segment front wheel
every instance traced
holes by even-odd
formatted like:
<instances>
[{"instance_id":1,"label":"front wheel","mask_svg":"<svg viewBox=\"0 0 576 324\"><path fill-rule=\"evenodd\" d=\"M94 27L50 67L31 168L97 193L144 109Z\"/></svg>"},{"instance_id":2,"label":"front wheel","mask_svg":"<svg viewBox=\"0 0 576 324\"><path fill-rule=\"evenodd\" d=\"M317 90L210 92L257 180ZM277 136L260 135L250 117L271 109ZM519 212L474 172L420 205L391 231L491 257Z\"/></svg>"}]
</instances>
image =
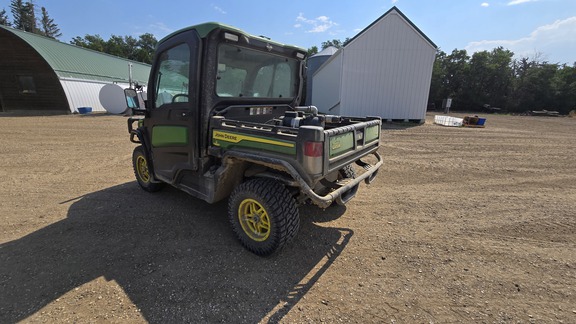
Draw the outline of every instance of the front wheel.
<instances>
[{"instance_id":1,"label":"front wheel","mask_svg":"<svg viewBox=\"0 0 576 324\"><path fill-rule=\"evenodd\" d=\"M150 192L155 192L160 190L164 187L164 183L152 182L153 178L152 174L152 170L150 168L150 164L146 157L143 146L138 146L134 149L132 158L134 173L138 183L143 190Z\"/></svg>"},{"instance_id":2,"label":"front wheel","mask_svg":"<svg viewBox=\"0 0 576 324\"><path fill-rule=\"evenodd\" d=\"M260 256L268 256L278 251L294 238L299 228L300 220L296 202L285 186L278 182L270 179L255 179L243 183L236 187L229 198L229 220L233 230L243 246L252 252Z\"/></svg>"}]
</instances>

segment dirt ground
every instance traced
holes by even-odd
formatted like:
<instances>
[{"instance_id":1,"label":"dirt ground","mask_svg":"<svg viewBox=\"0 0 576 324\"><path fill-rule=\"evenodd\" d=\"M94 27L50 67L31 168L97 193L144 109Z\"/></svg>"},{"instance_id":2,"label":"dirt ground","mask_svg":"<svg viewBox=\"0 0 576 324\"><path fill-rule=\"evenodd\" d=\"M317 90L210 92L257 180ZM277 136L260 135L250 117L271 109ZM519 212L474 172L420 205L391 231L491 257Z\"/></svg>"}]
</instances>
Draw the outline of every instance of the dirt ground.
<instances>
[{"instance_id":1,"label":"dirt ground","mask_svg":"<svg viewBox=\"0 0 576 324\"><path fill-rule=\"evenodd\" d=\"M203 323L208 322L241 323L272 322L295 323L457 323L464 322L497 323L576 323L576 118L543 118L488 115L485 129L443 127L432 124L433 114L429 114L425 125L384 125L381 152L386 160L377 180L370 186L362 185L356 198L345 208L331 208L325 211L309 206L301 207L302 227L295 241L277 255L263 259L244 250L234 237L226 218L226 202L211 205L171 188L152 195L138 188L131 169L132 143L127 139L126 118L96 114L34 117L0 116L0 323L27 322Z\"/></svg>"}]
</instances>

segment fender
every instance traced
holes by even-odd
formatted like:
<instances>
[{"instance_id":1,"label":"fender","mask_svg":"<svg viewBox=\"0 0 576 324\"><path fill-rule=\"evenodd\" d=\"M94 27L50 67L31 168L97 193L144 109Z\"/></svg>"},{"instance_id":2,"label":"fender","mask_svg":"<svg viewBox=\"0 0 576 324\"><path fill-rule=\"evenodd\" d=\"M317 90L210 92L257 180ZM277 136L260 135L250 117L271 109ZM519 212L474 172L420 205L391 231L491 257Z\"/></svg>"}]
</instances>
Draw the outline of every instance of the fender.
<instances>
[{"instance_id":1,"label":"fender","mask_svg":"<svg viewBox=\"0 0 576 324\"><path fill-rule=\"evenodd\" d=\"M142 120L141 118L128 118L128 128L130 135L130 140L132 143L139 144L143 147L144 151L149 167L149 172L151 176L151 182L156 183L161 183L161 181L158 181L154 172L154 166L150 148L151 147L147 136L146 135L146 131L144 127L139 127L135 130L133 127L134 122Z\"/></svg>"}]
</instances>

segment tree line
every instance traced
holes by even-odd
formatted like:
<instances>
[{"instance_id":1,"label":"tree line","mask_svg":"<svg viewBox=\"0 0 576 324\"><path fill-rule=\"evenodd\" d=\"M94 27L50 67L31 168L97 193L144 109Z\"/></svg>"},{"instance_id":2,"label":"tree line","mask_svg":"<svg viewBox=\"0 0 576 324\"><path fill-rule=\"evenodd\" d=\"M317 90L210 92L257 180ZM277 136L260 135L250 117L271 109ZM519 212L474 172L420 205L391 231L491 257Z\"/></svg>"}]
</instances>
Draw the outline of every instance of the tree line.
<instances>
[{"instance_id":1,"label":"tree line","mask_svg":"<svg viewBox=\"0 0 576 324\"><path fill-rule=\"evenodd\" d=\"M496 107L511 113L523 113L528 111L539 110L557 111L562 114L567 114L576 108L576 61L573 65L553 63L541 59L541 54L531 58L524 57L515 59L512 51L499 47L489 51L474 52L471 56L464 50L455 49L449 54L439 50L436 55L432 76L429 101L439 108L444 98L452 98L452 105L451 109L473 111L484 110L489 107Z\"/></svg>"},{"instance_id":2,"label":"tree line","mask_svg":"<svg viewBox=\"0 0 576 324\"><path fill-rule=\"evenodd\" d=\"M74 45L113 55L116 56L144 63L151 64L157 42L156 38L151 33L147 33L140 35L138 39L131 36L124 36L112 35L108 40L104 40L100 35L86 35L83 37L74 37L70 43Z\"/></svg>"},{"instance_id":3,"label":"tree line","mask_svg":"<svg viewBox=\"0 0 576 324\"><path fill-rule=\"evenodd\" d=\"M107 41L97 34L93 35L88 34L83 37L78 36L73 38L70 44L132 60L150 64L152 61L154 52L157 42L156 38L150 33L146 33L136 38L129 36L112 35ZM39 12L33 1L11 0L10 9L12 20L9 19L6 9L0 10L0 25L11 27L28 32L37 34L57 40L62 34L54 19L50 17L45 7L41 7Z\"/></svg>"}]
</instances>

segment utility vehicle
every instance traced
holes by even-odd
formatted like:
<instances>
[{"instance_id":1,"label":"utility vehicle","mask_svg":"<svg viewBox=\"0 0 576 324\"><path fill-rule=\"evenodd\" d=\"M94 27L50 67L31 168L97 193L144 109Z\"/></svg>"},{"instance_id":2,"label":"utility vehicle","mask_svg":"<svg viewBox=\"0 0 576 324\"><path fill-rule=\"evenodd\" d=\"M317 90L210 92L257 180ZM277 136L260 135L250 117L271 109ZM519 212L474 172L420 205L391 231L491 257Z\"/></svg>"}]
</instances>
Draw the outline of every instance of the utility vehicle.
<instances>
[{"instance_id":1,"label":"utility vehicle","mask_svg":"<svg viewBox=\"0 0 576 324\"><path fill-rule=\"evenodd\" d=\"M324 209L334 203L344 204L354 197L361 182L371 183L383 161L378 153L381 121L378 117L357 118L319 114L315 106L300 107L306 52L303 48L281 44L264 37L251 35L232 27L217 23L207 23L183 29L164 38L158 44L152 66L145 101L135 89L125 89L127 102L134 115L127 120L131 142L139 144L133 151L133 167L138 184L146 191L154 192L169 184L211 204L229 197L228 210L231 227L241 243L253 253L263 256L275 253L296 235L300 223L298 205L310 202Z\"/></svg>"}]
</instances>

